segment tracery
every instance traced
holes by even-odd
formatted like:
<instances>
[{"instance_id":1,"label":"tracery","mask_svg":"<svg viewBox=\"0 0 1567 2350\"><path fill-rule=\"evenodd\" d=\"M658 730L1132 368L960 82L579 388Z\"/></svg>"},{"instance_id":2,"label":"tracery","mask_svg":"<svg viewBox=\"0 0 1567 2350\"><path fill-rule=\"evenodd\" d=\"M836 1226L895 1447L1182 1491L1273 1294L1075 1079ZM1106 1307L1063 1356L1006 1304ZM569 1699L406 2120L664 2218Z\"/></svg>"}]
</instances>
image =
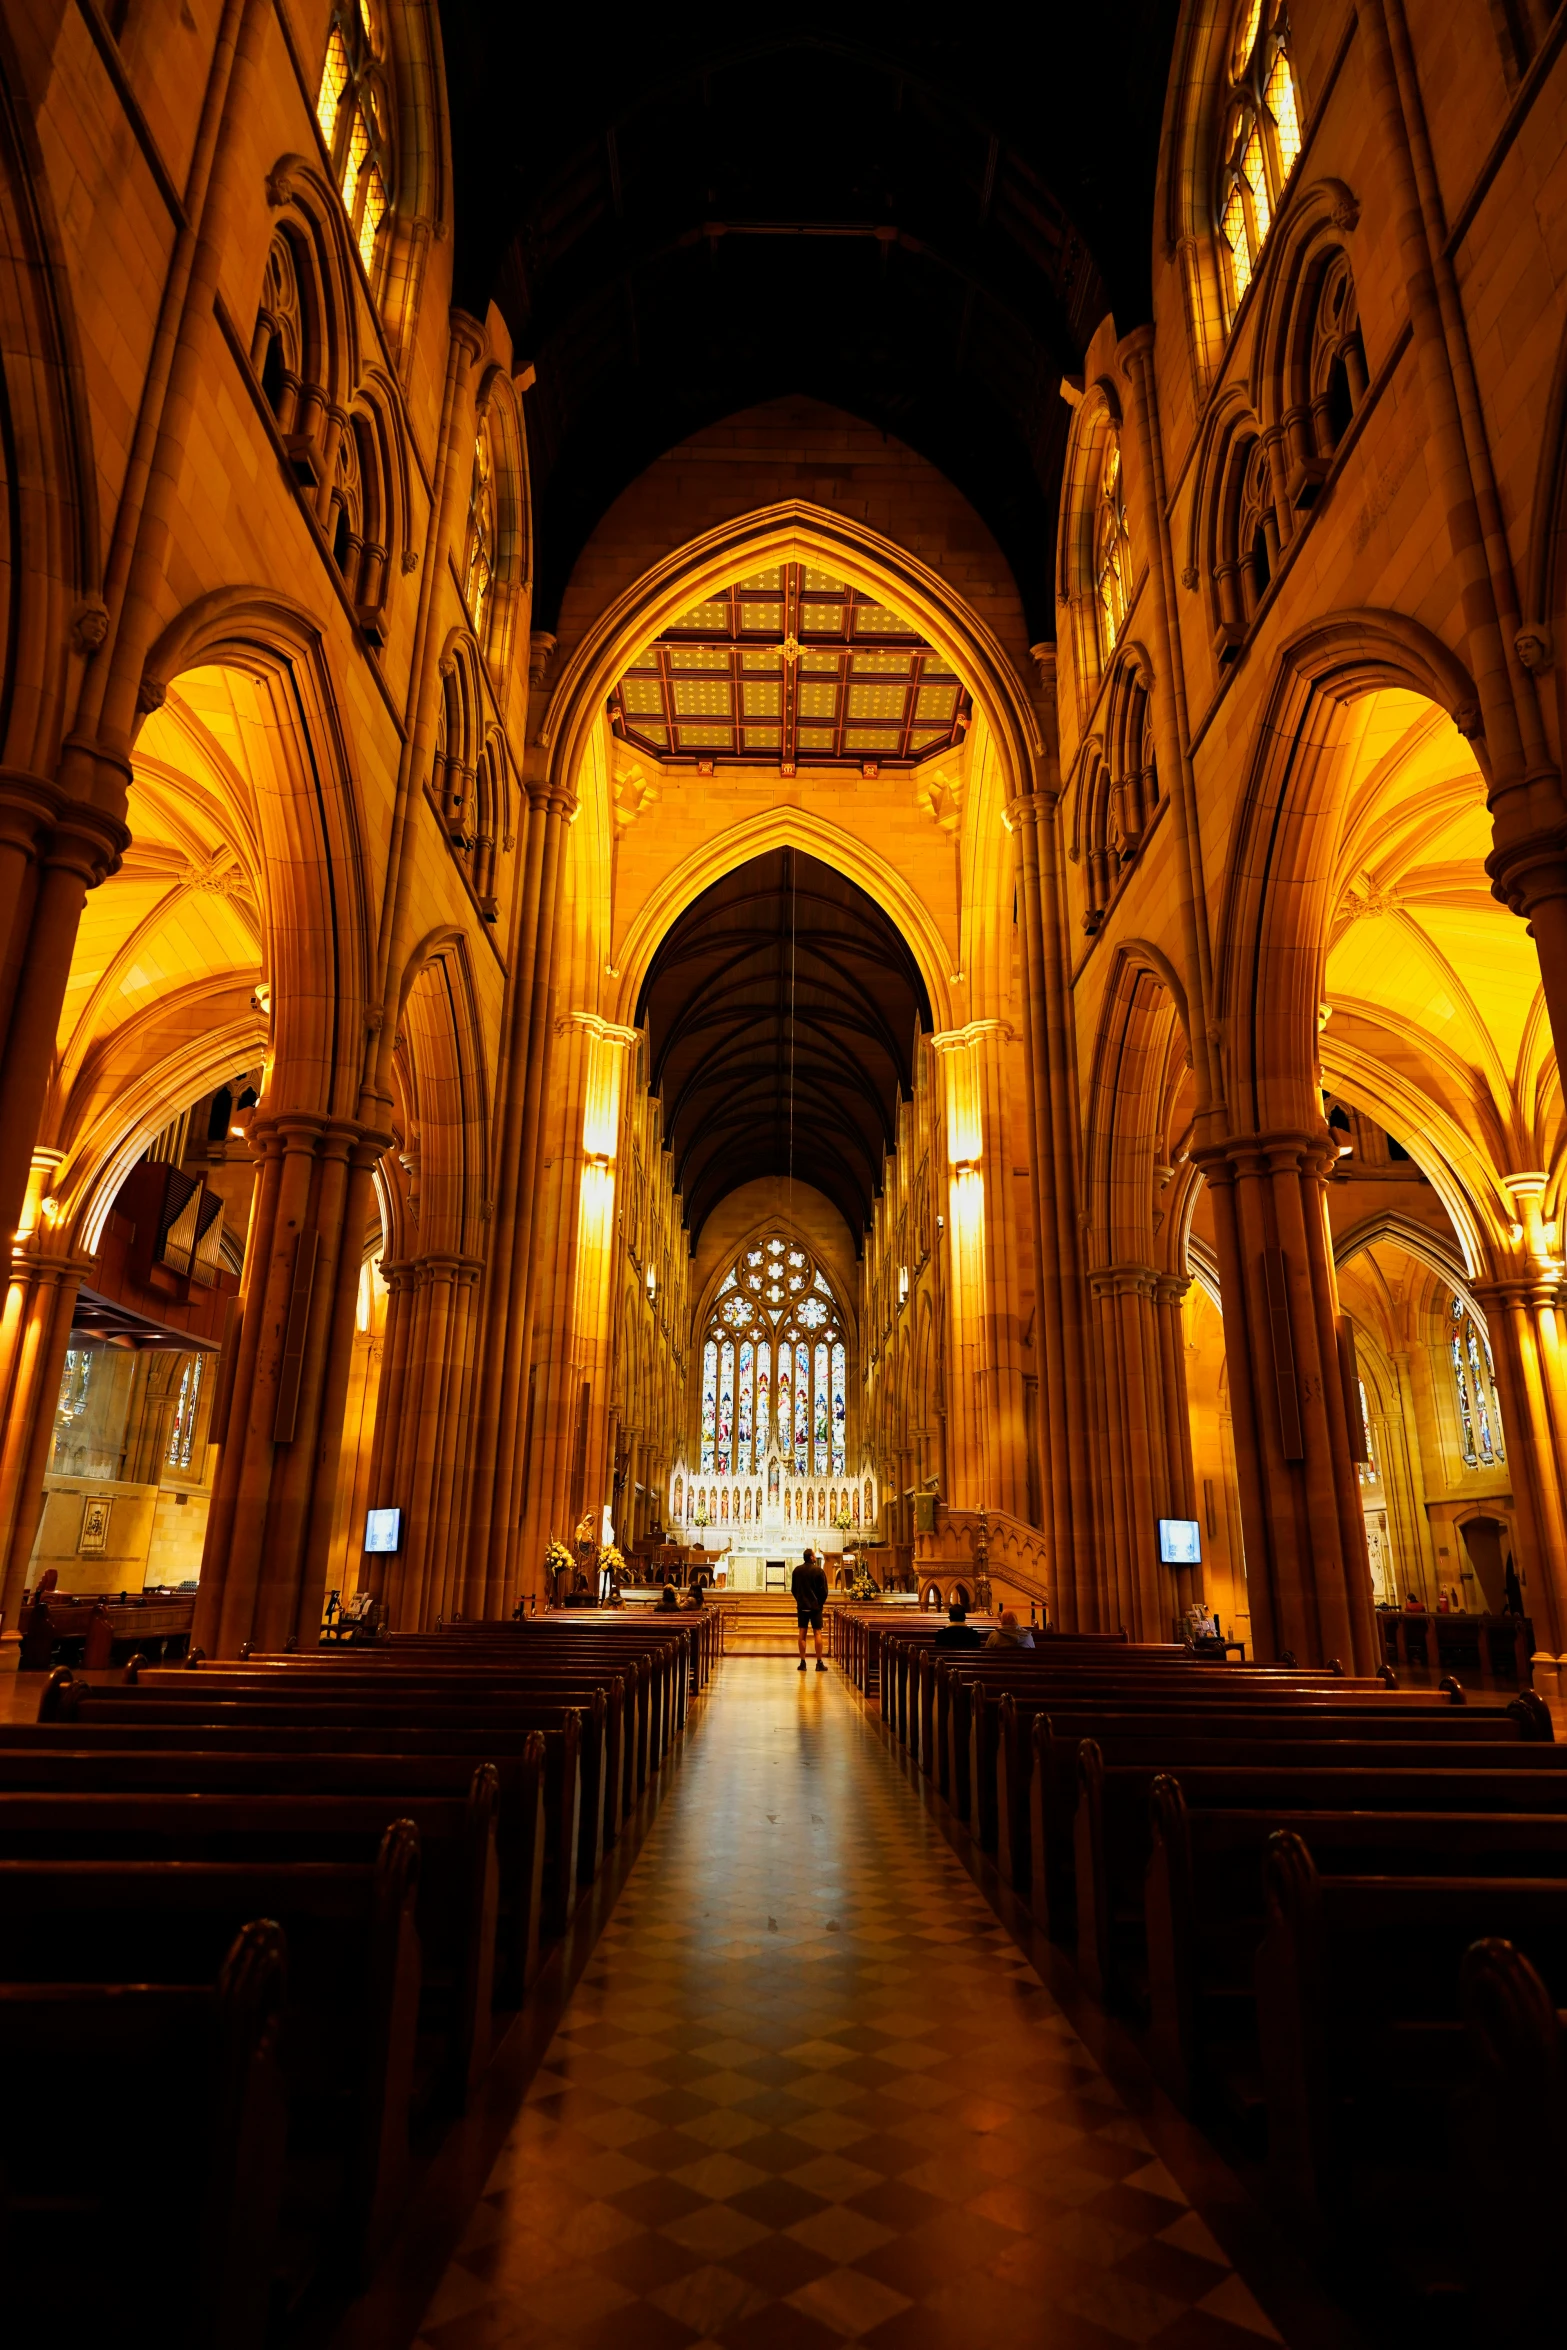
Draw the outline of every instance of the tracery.
<instances>
[{"instance_id":1,"label":"tracery","mask_svg":"<svg viewBox=\"0 0 1567 2350\"><path fill-rule=\"evenodd\" d=\"M316 108L317 121L331 157L333 170L360 261L374 282L378 237L395 195L396 179L392 105L388 79L384 20L377 0L341 0L333 10Z\"/></svg>"},{"instance_id":2,"label":"tracery","mask_svg":"<svg viewBox=\"0 0 1567 2350\"><path fill-rule=\"evenodd\" d=\"M1298 99L1290 56L1287 11L1277 0L1241 0L1229 64L1229 94L1222 139L1215 205L1228 316L1232 321L1248 288L1302 145Z\"/></svg>"}]
</instances>

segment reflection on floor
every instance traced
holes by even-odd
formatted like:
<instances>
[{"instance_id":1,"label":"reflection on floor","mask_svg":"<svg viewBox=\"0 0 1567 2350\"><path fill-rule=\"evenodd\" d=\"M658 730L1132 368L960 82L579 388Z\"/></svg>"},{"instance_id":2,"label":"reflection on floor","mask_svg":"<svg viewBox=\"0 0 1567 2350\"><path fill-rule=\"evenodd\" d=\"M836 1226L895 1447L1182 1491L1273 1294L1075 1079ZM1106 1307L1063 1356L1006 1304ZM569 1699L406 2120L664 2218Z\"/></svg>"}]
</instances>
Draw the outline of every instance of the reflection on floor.
<instances>
[{"instance_id":1,"label":"reflection on floor","mask_svg":"<svg viewBox=\"0 0 1567 2350\"><path fill-rule=\"evenodd\" d=\"M1172 2350L1239 2350L1278 2335L1026 1961L957 1863L839 1679L757 1660L722 1665L688 1753L422 2325L418 2350L527 2350L603 2343L644 2350L703 2342L794 2350L858 2340L895 2350L978 2344L1100 2350L1132 2342Z\"/></svg>"}]
</instances>

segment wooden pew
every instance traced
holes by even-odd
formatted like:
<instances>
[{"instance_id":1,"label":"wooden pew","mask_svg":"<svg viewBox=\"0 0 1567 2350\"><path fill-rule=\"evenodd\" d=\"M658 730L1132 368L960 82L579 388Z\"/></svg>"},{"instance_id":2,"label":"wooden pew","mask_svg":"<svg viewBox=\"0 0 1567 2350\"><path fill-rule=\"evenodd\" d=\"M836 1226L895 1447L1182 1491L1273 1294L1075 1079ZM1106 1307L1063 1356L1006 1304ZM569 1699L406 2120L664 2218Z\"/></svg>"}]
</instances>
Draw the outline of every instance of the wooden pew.
<instances>
[{"instance_id":1,"label":"wooden pew","mask_svg":"<svg viewBox=\"0 0 1567 2350\"><path fill-rule=\"evenodd\" d=\"M1471 2150L1467 2101L1469 2044L1463 2026L1461 1984L1465 1953L1476 1940L1500 1936L1528 1951L1543 1981L1555 1988L1567 1980L1567 1882L1550 1878L1323 1876L1300 1837L1282 1831L1270 1841L1265 1864L1266 1925L1257 1960L1257 2013L1267 2129L1266 2177L1270 2193L1321 2261L1330 2281L1369 2302L1387 2337L1463 2292L1468 2264L1464 2195Z\"/></svg>"},{"instance_id":2,"label":"wooden pew","mask_svg":"<svg viewBox=\"0 0 1567 2350\"><path fill-rule=\"evenodd\" d=\"M1033 1855L1055 1835L1058 1854L1076 1805L1076 1769L1071 1737L1130 1732L1134 1719L1156 1735L1160 1716L1173 1729L1194 1706L1213 1723L1213 1734L1243 1734L1248 1721L1264 1728L1287 1703L1312 1737L1332 1734L1329 1723L1344 1718L1365 1738L1451 1736L1467 1740L1551 1739L1550 1713L1532 1691L1515 1699L1459 1708L1432 1692L1386 1692L1377 1685L1325 1679L1243 1679L1244 1668L1198 1667L1197 1672L1235 1681L1223 1697L1212 1697L1213 1682L1145 1675L1139 1687L1099 1696L1079 1683L1061 1695L1045 1684L1012 1682L990 1705L990 1689L970 1738L973 1830L983 1850L995 1852L1002 1879L1032 1901L1041 1890L1034 1877ZM1035 1724L1044 1715L1057 1726L1048 1748L1052 1771L1041 1781L1036 1763L1041 1750ZM1164 1693L1172 1687L1179 1704Z\"/></svg>"},{"instance_id":3,"label":"wooden pew","mask_svg":"<svg viewBox=\"0 0 1567 2350\"><path fill-rule=\"evenodd\" d=\"M597 1866L602 1809L585 1818L580 1755L588 1709L567 1703L515 1702L498 1715L457 1705L415 1709L305 1705L293 1709L228 1702L174 1705L157 1693L83 1685L58 1668L40 1699L40 1728L55 1727L61 1746L77 1745L84 1730L101 1732L111 1742L293 1754L384 1754L409 1757L458 1756L495 1763L506 1787L505 1763L526 1764L532 1734L543 1735L545 1838L543 1925L549 1935L564 1932L582 1888ZM0 1748L26 1743L29 1726L0 1724ZM583 1838L587 1840L587 1875L584 1881Z\"/></svg>"},{"instance_id":4,"label":"wooden pew","mask_svg":"<svg viewBox=\"0 0 1567 2350\"><path fill-rule=\"evenodd\" d=\"M1380 1718L1447 1717L1452 1699L1435 1692L1390 1690L1379 1681L1200 1663L1191 1669L1065 1672L1028 1664L1016 1669L997 1656L933 1664L931 1770L960 1819L971 1820L984 1850L997 1849L1004 1700L1011 1697L1012 1709L1006 1719L1014 1736L1018 1715L1064 1703L1079 1710L1096 1703L1109 1711L1173 1710L1194 1705L1228 1717L1289 1702L1319 1712L1372 1712ZM1505 1710L1506 1699L1472 1709L1475 1716Z\"/></svg>"},{"instance_id":5,"label":"wooden pew","mask_svg":"<svg viewBox=\"0 0 1567 2350\"><path fill-rule=\"evenodd\" d=\"M539 1703L576 1704L584 1714L579 1750L584 1835L579 1839L579 1881L592 1883L604 1846L614 1843L629 1805L624 1679L618 1674L512 1674L479 1669L456 1671L359 1670L356 1661L331 1659L294 1664L201 1667L199 1673L140 1671L125 1686L135 1687L136 1701L159 1706L169 1718L210 1718L239 1719L233 1708L246 1708L254 1720L280 1719L304 1707L319 1721L323 1708L356 1709L367 1722L402 1720L411 1728L446 1717L471 1724L508 1722L515 1707ZM90 1698L72 1697L78 1719L84 1706L104 1720L107 1701L122 1694L119 1687L97 1687Z\"/></svg>"},{"instance_id":6,"label":"wooden pew","mask_svg":"<svg viewBox=\"0 0 1567 2350\"><path fill-rule=\"evenodd\" d=\"M1264 1773L1271 1795L1245 1774L1195 1773L1190 1802L1181 1779L1156 1775L1150 1792L1151 1844L1139 1908L1117 1909L1109 1938L1117 1978L1147 2008L1148 2054L1165 2086L1189 2110L1221 2110L1245 2120L1256 2077L1253 1969L1264 1926L1263 1859L1273 1831L1286 1828L1306 1841L1319 1867L1332 1875L1567 1876L1567 1784L1557 1772L1470 1773L1456 1768L1430 1772Z\"/></svg>"},{"instance_id":7,"label":"wooden pew","mask_svg":"<svg viewBox=\"0 0 1567 2350\"><path fill-rule=\"evenodd\" d=\"M288 1955L282 1930L268 1921L242 1925L210 1982L0 1981L0 2222L5 2236L5 2331L15 2344L125 2344L129 2350L264 2350L283 2185L287 2114L281 2050ZM125 2257L126 2203L140 2182L170 2181L182 2199L181 2256L172 2262Z\"/></svg>"},{"instance_id":8,"label":"wooden pew","mask_svg":"<svg viewBox=\"0 0 1567 2350\"><path fill-rule=\"evenodd\" d=\"M1567 1748L1518 1736L1519 1723L1495 1716L1496 1736L1484 1741L1453 1730L1457 1712L1448 1723L1415 1723L1403 1738L1344 1716L1310 1717L1300 1709L1281 1709L1276 1716L1213 1719L1101 1716L1096 1721L1036 1714L1033 1725L1035 1767L1029 1790L1029 1902L1036 1920L1056 1937L1075 1941L1079 1950L1102 1947L1094 1918L1079 1918L1084 1903L1103 1903L1102 1773L1112 1767L1177 1773L1202 1765L1340 1768L1567 1768ZM1146 1815L1123 1814L1127 1834L1146 1834Z\"/></svg>"},{"instance_id":9,"label":"wooden pew","mask_svg":"<svg viewBox=\"0 0 1567 2350\"><path fill-rule=\"evenodd\" d=\"M361 2279L384 2251L406 2197L420 1974L416 1910L419 1834L409 1821L390 1826L373 1863L193 1863L0 1860L0 1982L65 1984L80 1980L87 1951L95 1978L113 1983L213 1983L241 1925L259 1915L277 1920L287 1938L288 1980L282 2060L288 2091L288 2146L280 2259L286 2296L296 2303L326 2268ZM90 2128L90 2105L77 2121Z\"/></svg>"},{"instance_id":10,"label":"wooden pew","mask_svg":"<svg viewBox=\"0 0 1567 2350\"><path fill-rule=\"evenodd\" d=\"M503 2008L518 2006L539 1967L543 1904L545 1755L542 1733L529 1733L521 1755L477 1764L467 1755L324 1753L313 1747L290 1753L251 1751L219 1739L177 1730L94 1732L70 1727L4 1727L0 1737L0 1794L100 1792L342 1798L374 1807L386 1820L401 1814L420 1819L419 1805L429 1799L465 1806L479 1772L494 1776L498 1914L494 1967L496 2002ZM4 1735L20 1735L21 1743L4 1743Z\"/></svg>"},{"instance_id":11,"label":"wooden pew","mask_svg":"<svg viewBox=\"0 0 1567 2350\"><path fill-rule=\"evenodd\" d=\"M1471 2095L1465 2115L1466 2188L1477 2255L1471 2270L1471 2297L1479 2350L1511 2350L1518 2344L1549 2341L1560 2329L1559 2246L1567 2213L1567 2057L1559 1999L1526 1955L1500 1936L1486 1936L1466 1952L1460 1972L1460 1995L1471 2059Z\"/></svg>"},{"instance_id":12,"label":"wooden pew","mask_svg":"<svg viewBox=\"0 0 1567 2350\"><path fill-rule=\"evenodd\" d=\"M288 1862L373 1864L394 1817L410 1820L419 1833L417 1921L421 1952L421 2044L431 2050L416 2100L461 2109L490 2056L500 1882L494 1840L498 1781L493 1765L479 1765L461 1798L398 1795L396 1813L388 1797L216 1792L186 1785L175 1791L0 1791L0 1860L230 1862L267 1866Z\"/></svg>"}]
</instances>

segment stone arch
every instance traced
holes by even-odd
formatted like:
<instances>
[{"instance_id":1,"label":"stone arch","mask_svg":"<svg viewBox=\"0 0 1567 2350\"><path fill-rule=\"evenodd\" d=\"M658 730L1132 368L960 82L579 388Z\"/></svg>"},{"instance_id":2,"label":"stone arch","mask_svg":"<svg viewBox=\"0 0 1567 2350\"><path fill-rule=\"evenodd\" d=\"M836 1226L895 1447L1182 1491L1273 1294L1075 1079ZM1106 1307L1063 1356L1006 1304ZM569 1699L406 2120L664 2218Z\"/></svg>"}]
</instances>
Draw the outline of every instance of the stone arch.
<instances>
[{"instance_id":1,"label":"stone arch","mask_svg":"<svg viewBox=\"0 0 1567 2350\"><path fill-rule=\"evenodd\" d=\"M158 1004L156 1026L182 1026L181 1012L200 1006L202 1026L153 1060L144 1060L141 1053L154 1018L128 1025L116 1040L122 1051L136 1048L136 1055L110 1100L65 1139L66 1155L53 1183L60 1228L84 1256L96 1254L106 1219L123 1181L174 1110L199 1100L233 1069L257 1057L266 1040L266 1023L244 999L214 1002L209 990L186 991L194 1000L187 1008L178 997Z\"/></svg>"},{"instance_id":2,"label":"stone arch","mask_svg":"<svg viewBox=\"0 0 1567 2350\"><path fill-rule=\"evenodd\" d=\"M485 657L492 675L499 681L509 676L532 572L531 497L528 475L526 433L515 384L505 369L497 365L487 371L476 397L476 428L488 427L495 513L494 570L490 609L483 635Z\"/></svg>"},{"instance_id":3,"label":"stone arch","mask_svg":"<svg viewBox=\"0 0 1567 2350\"><path fill-rule=\"evenodd\" d=\"M235 715L251 765L249 782L265 884L265 961L272 999L268 1107L351 1118L359 1105L374 940L367 899L362 809L338 692L318 624L303 608L266 589L235 589L204 596L168 626L148 655L140 697L143 713L161 706L172 683L193 672L220 672L244 682L247 707Z\"/></svg>"},{"instance_id":4,"label":"stone arch","mask_svg":"<svg viewBox=\"0 0 1567 2350\"><path fill-rule=\"evenodd\" d=\"M68 272L50 197L50 178L16 94L26 86L7 35L0 37L0 762L9 769L52 775L80 658L103 640L98 549L102 543L91 432Z\"/></svg>"},{"instance_id":5,"label":"stone arch","mask_svg":"<svg viewBox=\"0 0 1567 2350\"><path fill-rule=\"evenodd\" d=\"M450 231L452 178L442 45L434 0L385 0L390 30L389 59L397 113L398 184L387 223L388 246L378 271L377 300L400 375L408 376L430 245Z\"/></svg>"},{"instance_id":6,"label":"stone arch","mask_svg":"<svg viewBox=\"0 0 1567 2350\"><path fill-rule=\"evenodd\" d=\"M1286 500L1299 512L1313 504L1367 388L1352 262L1346 239L1360 217L1354 197L1341 180L1323 179L1300 191L1274 228L1272 260L1264 282L1251 367L1251 403L1266 427L1282 429ZM1341 393L1333 381L1336 364L1345 370Z\"/></svg>"},{"instance_id":7,"label":"stone arch","mask_svg":"<svg viewBox=\"0 0 1567 2350\"><path fill-rule=\"evenodd\" d=\"M1178 255L1184 302L1188 354L1194 388L1200 401L1219 369L1228 337L1212 216L1234 0L1185 0L1175 40L1161 138L1162 221L1165 249Z\"/></svg>"},{"instance_id":8,"label":"stone arch","mask_svg":"<svg viewBox=\"0 0 1567 2350\"><path fill-rule=\"evenodd\" d=\"M938 1029L953 1023L952 978L947 950L935 925L917 897L894 868L853 835L807 809L782 806L748 818L702 846L671 875L657 895L635 918L619 951L615 1020L630 1026L653 953L670 926L709 886L770 850L789 845L830 864L865 891L898 926L921 972Z\"/></svg>"},{"instance_id":9,"label":"stone arch","mask_svg":"<svg viewBox=\"0 0 1567 2350\"><path fill-rule=\"evenodd\" d=\"M300 304L301 390L290 453L296 467L323 464L330 412L344 409L360 379L364 363L355 282L355 267L340 197L314 161L292 152L278 159L267 178L267 194L279 217L264 279L258 332L272 288L277 236L285 238L296 277Z\"/></svg>"},{"instance_id":10,"label":"stone arch","mask_svg":"<svg viewBox=\"0 0 1567 2350\"><path fill-rule=\"evenodd\" d=\"M1317 1028L1329 870L1340 813L1337 770L1348 705L1379 686L1403 686L1448 712L1464 735L1474 738L1478 722L1474 685L1459 661L1424 626L1396 612L1367 610L1334 614L1298 633L1280 652L1226 859L1227 884L1218 922L1215 984L1230 1118L1237 1131L1314 1130L1322 1123L1316 1098ZM1484 769L1483 737L1472 744Z\"/></svg>"},{"instance_id":11,"label":"stone arch","mask_svg":"<svg viewBox=\"0 0 1567 2350\"><path fill-rule=\"evenodd\" d=\"M418 1125L420 1182L418 1252L477 1258L481 1251L483 1211L488 1194L488 1100L482 1035L466 941L460 930L443 927L417 945L403 974L399 1023L411 1079L407 1106Z\"/></svg>"},{"instance_id":12,"label":"stone arch","mask_svg":"<svg viewBox=\"0 0 1567 2350\"><path fill-rule=\"evenodd\" d=\"M1057 553L1056 602L1067 611L1076 686L1084 707L1090 706L1113 659L1114 645L1105 645L1099 604L1097 575L1097 531L1104 466L1112 447L1119 448L1122 418L1118 395L1112 382L1101 378L1088 387L1075 412L1070 431L1063 478ZM1131 605L1132 579L1124 581L1123 607ZM1131 569L1129 545L1126 566Z\"/></svg>"},{"instance_id":13,"label":"stone arch","mask_svg":"<svg viewBox=\"0 0 1567 2350\"><path fill-rule=\"evenodd\" d=\"M788 500L728 521L670 553L613 601L570 654L552 692L538 738L550 785L574 802L591 735L612 686L636 652L712 588L769 563L799 560L820 564L898 608L942 651L993 729L1003 799L1032 791L1045 750L1039 721L1015 668L994 632L931 569L889 539L847 516L802 500Z\"/></svg>"}]
</instances>

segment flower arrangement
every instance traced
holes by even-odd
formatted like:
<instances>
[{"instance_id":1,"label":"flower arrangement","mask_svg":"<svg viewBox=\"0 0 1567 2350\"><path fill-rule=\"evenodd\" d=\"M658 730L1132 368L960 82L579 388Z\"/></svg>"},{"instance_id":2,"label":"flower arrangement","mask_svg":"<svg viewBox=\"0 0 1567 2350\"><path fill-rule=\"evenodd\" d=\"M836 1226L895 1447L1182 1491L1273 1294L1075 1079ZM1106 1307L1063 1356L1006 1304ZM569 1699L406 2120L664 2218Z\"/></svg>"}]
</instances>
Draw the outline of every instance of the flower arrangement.
<instances>
[{"instance_id":1,"label":"flower arrangement","mask_svg":"<svg viewBox=\"0 0 1567 2350\"><path fill-rule=\"evenodd\" d=\"M557 1537L552 1536L546 1554L544 1565L546 1575L553 1579L573 1570L576 1562L573 1552Z\"/></svg>"},{"instance_id":2,"label":"flower arrangement","mask_svg":"<svg viewBox=\"0 0 1567 2350\"><path fill-rule=\"evenodd\" d=\"M598 1564L601 1574L607 1572L614 1578L623 1577L626 1571L626 1564L623 1554L617 1545L609 1544L600 1549Z\"/></svg>"},{"instance_id":3,"label":"flower arrangement","mask_svg":"<svg viewBox=\"0 0 1567 2350\"><path fill-rule=\"evenodd\" d=\"M846 1505L840 1505L839 1511L832 1522L837 1530L846 1533L851 1529L852 1522L849 1510Z\"/></svg>"}]
</instances>

